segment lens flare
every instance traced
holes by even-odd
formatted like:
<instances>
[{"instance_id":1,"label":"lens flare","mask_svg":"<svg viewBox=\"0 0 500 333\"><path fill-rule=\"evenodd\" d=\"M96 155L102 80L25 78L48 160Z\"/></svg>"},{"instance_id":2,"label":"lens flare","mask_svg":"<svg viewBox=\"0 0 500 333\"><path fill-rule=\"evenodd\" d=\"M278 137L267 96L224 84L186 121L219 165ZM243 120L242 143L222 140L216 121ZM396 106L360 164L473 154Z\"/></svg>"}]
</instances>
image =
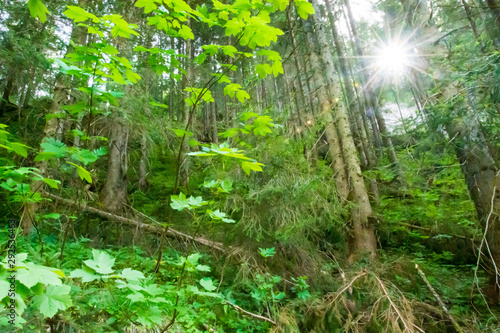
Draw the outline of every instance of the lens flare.
<instances>
[{"instance_id":1,"label":"lens flare","mask_svg":"<svg viewBox=\"0 0 500 333\"><path fill-rule=\"evenodd\" d=\"M376 55L376 65L377 69L388 75L395 76L404 74L408 70L410 66L410 54L403 46L395 44L386 45L379 49Z\"/></svg>"}]
</instances>

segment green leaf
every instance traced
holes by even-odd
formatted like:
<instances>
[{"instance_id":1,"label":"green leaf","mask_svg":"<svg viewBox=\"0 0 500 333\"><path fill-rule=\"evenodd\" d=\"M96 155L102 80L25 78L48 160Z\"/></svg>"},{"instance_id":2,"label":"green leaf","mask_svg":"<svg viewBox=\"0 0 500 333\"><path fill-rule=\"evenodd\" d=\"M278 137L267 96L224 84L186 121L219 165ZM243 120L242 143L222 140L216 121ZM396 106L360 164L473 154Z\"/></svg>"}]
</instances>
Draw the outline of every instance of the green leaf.
<instances>
[{"instance_id":1,"label":"green leaf","mask_svg":"<svg viewBox=\"0 0 500 333\"><path fill-rule=\"evenodd\" d=\"M236 94L237 99L242 103L246 100L244 99L250 99L250 98L249 94L245 91L243 90L239 90Z\"/></svg>"},{"instance_id":2,"label":"green leaf","mask_svg":"<svg viewBox=\"0 0 500 333\"><path fill-rule=\"evenodd\" d=\"M242 168L247 175L249 175L251 171L263 172L262 167L264 164L256 162L244 162L241 164Z\"/></svg>"},{"instance_id":3,"label":"green leaf","mask_svg":"<svg viewBox=\"0 0 500 333\"><path fill-rule=\"evenodd\" d=\"M268 248L262 249L264 248L259 248L260 252L259 252L262 256L267 258L268 257L272 257L275 253L275 248Z\"/></svg>"},{"instance_id":4,"label":"green leaf","mask_svg":"<svg viewBox=\"0 0 500 333\"><path fill-rule=\"evenodd\" d=\"M32 287L38 283L41 283L45 285L51 285L58 286L63 285L58 274L54 272L49 268L44 266L36 265L31 262L26 263L26 268L22 268L18 269L17 274L17 280L28 288Z\"/></svg>"},{"instance_id":5,"label":"green leaf","mask_svg":"<svg viewBox=\"0 0 500 333\"><path fill-rule=\"evenodd\" d=\"M209 210L208 212L211 217L216 220L221 220L226 223L234 223L235 221L235 220L228 218L225 213L220 211L221 210L211 211Z\"/></svg>"},{"instance_id":6,"label":"green leaf","mask_svg":"<svg viewBox=\"0 0 500 333\"><path fill-rule=\"evenodd\" d=\"M183 129L170 129L177 135L175 136L182 137L185 135L187 136L191 136L194 134L191 132L186 131Z\"/></svg>"},{"instance_id":7,"label":"green leaf","mask_svg":"<svg viewBox=\"0 0 500 333\"><path fill-rule=\"evenodd\" d=\"M246 112L241 115L241 119L242 121L246 121L251 118L256 117L257 117L260 115L254 112Z\"/></svg>"},{"instance_id":8,"label":"green leaf","mask_svg":"<svg viewBox=\"0 0 500 333\"><path fill-rule=\"evenodd\" d=\"M119 53L119 52L113 45L107 44L100 49L104 52L110 55L115 55Z\"/></svg>"},{"instance_id":9,"label":"green leaf","mask_svg":"<svg viewBox=\"0 0 500 333\"><path fill-rule=\"evenodd\" d=\"M205 265L197 265L196 268L197 271L210 272L210 270L211 270L209 266Z\"/></svg>"},{"instance_id":10,"label":"green leaf","mask_svg":"<svg viewBox=\"0 0 500 333\"><path fill-rule=\"evenodd\" d=\"M137 293L130 294L125 297L131 300L131 303L144 302L146 302L146 299L142 293L139 292Z\"/></svg>"},{"instance_id":11,"label":"green leaf","mask_svg":"<svg viewBox=\"0 0 500 333\"><path fill-rule=\"evenodd\" d=\"M10 148L16 153L26 158L27 156L27 148L29 148L28 146L15 142L8 142L7 144L9 148Z\"/></svg>"},{"instance_id":12,"label":"green leaf","mask_svg":"<svg viewBox=\"0 0 500 333\"><path fill-rule=\"evenodd\" d=\"M84 178L87 182L92 183L92 179L90 173L82 167L78 165L71 162L66 162L76 167L77 168L77 172L79 176L83 181Z\"/></svg>"},{"instance_id":13,"label":"green leaf","mask_svg":"<svg viewBox=\"0 0 500 333\"><path fill-rule=\"evenodd\" d=\"M272 66L272 72L275 77L276 77L280 74L283 74L284 72L281 61L275 61Z\"/></svg>"},{"instance_id":14,"label":"green leaf","mask_svg":"<svg viewBox=\"0 0 500 333\"><path fill-rule=\"evenodd\" d=\"M184 195L181 191L179 195L172 195L171 198L171 207L176 210L181 211L186 208L189 207L189 201L187 200L185 195Z\"/></svg>"},{"instance_id":15,"label":"green leaf","mask_svg":"<svg viewBox=\"0 0 500 333\"><path fill-rule=\"evenodd\" d=\"M233 19L227 22L224 27L226 28L225 33L226 36L232 35L236 35L235 36L240 33L245 25L245 23L236 18L233 18Z\"/></svg>"},{"instance_id":16,"label":"green leaf","mask_svg":"<svg viewBox=\"0 0 500 333\"><path fill-rule=\"evenodd\" d=\"M99 276L94 274L94 273L89 271L88 268L84 269L77 269L72 271L71 274L71 278L81 278L82 280L82 282L91 282L99 278Z\"/></svg>"},{"instance_id":17,"label":"green leaf","mask_svg":"<svg viewBox=\"0 0 500 333\"><path fill-rule=\"evenodd\" d=\"M109 274L115 271L111 268L114 266L115 259L105 252L94 249L92 251L93 255L93 259L87 260L83 262L89 267L93 269L98 273L103 274Z\"/></svg>"},{"instance_id":18,"label":"green leaf","mask_svg":"<svg viewBox=\"0 0 500 333\"><path fill-rule=\"evenodd\" d=\"M56 213L49 213L51 214L46 214L42 216L46 219L58 219L60 218L60 214Z\"/></svg>"},{"instance_id":19,"label":"green leaf","mask_svg":"<svg viewBox=\"0 0 500 333\"><path fill-rule=\"evenodd\" d=\"M140 8L144 7L144 11L146 14L152 12L152 11L157 9L157 5L156 5L154 0L138 0L135 5L135 6Z\"/></svg>"},{"instance_id":20,"label":"green leaf","mask_svg":"<svg viewBox=\"0 0 500 333\"><path fill-rule=\"evenodd\" d=\"M42 142L41 147L44 149L44 153L53 153L56 157L61 157L67 152L66 145L62 142L53 138L47 138Z\"/></svg>"},{"instance_id":21,"label":"green leaf","mask_svg":"<svg viewBox=\"0 0 500 333\"><path fill-rule=\"evenodd\" d=\"M256 71L259 76L259 77L264 78L269 74L272 72L271 66L268 64L257 64L256 69Z\"/></svg>"},{"instance_id":22,"label":"green leaf","mask_svg":"<svg viewBox=\"0 0 500 333\"><path fill-rule=\"evenodd\" d=\"M34 160L35 162L47 160L51 159L51 158L56 156L58 155L52 152L41 152L36 156Z\"/></svg>"},{"instance_id":23,"label":"green leaf","mask_svg":"<svg viewBox=\"0 0 500 333\"><path fill-rule=\"evenodd\" d=\"M41 313L46 317L52 318L59 310L65 310L69 307L72 306L72 302L70 294L71 287L66 285L62 285L60 286L49 286L47 289L45 294L35 296L33 299L34 306L38 308Z\"/></svg>"},{"instance_id":24,"label":"green leaf","mask_svg":"<svg viewBox=\"0 0 500 333\"><path fill-rule=\"evenodd\" d=\"M304 290L306 291L299 292L297 295L298 299L302 299L304 300L310 297L311 296L308 290Z\"/></svg>"},{"instance_id":25,"label":"green leaf","mask_svg":"<svg viewBox=\"0 0 500 333\"><path fill-rule=\"evenodd\" d=\"M310 3L306 0L295 0L295 4L297 9L297 12L302 19L307 20L309 14L315 14L315 11L311 3Z\"/></svg>"},{"instance_id":26,"label":"green leaf","mask_svg":"<svg viewBox=\"0 0 500 333\"><path fill-rule=\"evenodd\" d=\"M131 268L125 268L119 276L128 280L137 281L140 279L144 279L145 277L143 273L139 271L130 269Z\"/></svg>"},{"instance_id":27,"label":"green leaf","mask_svg":"<svg viewBox=\"0 0 500 333\"><path fill-rule=\"evenodd\" d=\"M46 22L47 18L47 14L49 14L48 10L41 0L29 0L28 2L28 6L32 17L38 17L42 22Z\"/></svg>"},{"instance_id":28,"label":"green leaf","mask_svg":"<svg viewBox=\"0 0 500 333\"><path fill-rule=\"evenodd\" d=\"M164 318L164 316L162 312L159 308L158 306L149 306L147 307L139 307L137 311L137 321L143 325L147 327L151 327L154 325L159 325L163 322Z\"/></svg>"},{"instance_id":29,"label":"green leaf","mask_svg":"<svg viewBox=\"0 0 500 333\"><path fill-rule=\"evenodd\" d=\"M57 180L46 178L45 178L42 180L52 188L57 189L58 189L58 184L62 183L61 182Z\"/></svg>"},{"instance_id":30,"label":"green leaf","mask_svg":"<svg viewBox=\"0 0 500 333\"><path fill-rule=\"evenodd\" d=\"M10 283L9 283L6 281L0 281L0 301L8 295L10 287Z\"/></svg>"},{"instance_id":31,"label":"green leaf","mask_svg":"<svg viewBox=\"0 0 500 333\"><path fill-rule=\"evenodd\" d=\"M232 185L233 183L231 181L227 180L222 180L220 184L220 190L225 193L229 193L233 189Z\"/></svg>"},{"instance_id":32,"label":"green leaf","mask_svg":"<svg viewBox=\"0 0 500 333\"><path fill-rule=\"evenodd\" d=\"M83 8L75 6L67 6L68 10L66 10L63 14L65 15L76 22L83 22L89 19L91 19L94 23L98 23L100 20L98 17L84 10Z\"/></svg>"},{"instance_id":33,"label":"green leaf","mask_svg":"<svg viewBox=\"0 0 500 333\"><path fill-rule=\"evenodd\" d=\"M221 47L221 48L224 54L230 56L230 57L234 57L234 54L238 51L234 46L230 45L228 45Z\"/></svg>"},{"instance_id":34,"label":"green leaf","mask_svg":"<svg viewBox=\"0 0 500 333\"><path fill-rule=\"evenodd\" d=\"M182 25L182 27L178 32L181 37L187 40L188 39L194 39L194 35L190 27L186 25Z\"/></svg>"},{"instance_id":35,"label":"green leaf","mask_svg":"<svg viewBox=\"0 0 500 333\"><path fill-rule=\"evenodd\" d=\"M218 287L214 286L212 279L208 277L204 277L206 278L201 279L199 283L205 289L211 292L212 291L216 290L217 288Z\"/></svg>"}]
</instances>

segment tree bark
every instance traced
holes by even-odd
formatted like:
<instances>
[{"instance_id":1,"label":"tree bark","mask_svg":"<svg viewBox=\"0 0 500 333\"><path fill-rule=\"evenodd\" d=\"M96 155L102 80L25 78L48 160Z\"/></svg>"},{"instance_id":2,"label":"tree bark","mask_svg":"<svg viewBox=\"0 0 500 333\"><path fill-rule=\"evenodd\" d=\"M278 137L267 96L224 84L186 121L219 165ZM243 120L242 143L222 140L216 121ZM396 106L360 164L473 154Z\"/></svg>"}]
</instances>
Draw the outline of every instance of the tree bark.
<instances>
[{"instance_id":1,"label":"tree bark","mask_svg":"<svg viewBox=\"0 0 500 333\"><path fill-rule=\"evenodd\" d=\"M500 29L500 4L499 0L486 0L486 2L491 12L494 17L496 23L499 29Z\"/></svg>"},{"instance_id":2,"label":"tree bark","mask_svg":"<svg viewBox=\"0 0 500 333\"><path fill-rule=\"evenodd\" d=\"M365 81L365 85L364 89L367 101L372 109L376 120L382 141L385 147L388 158L398 178L402 183L407 183L404 176L394 148L383 116L379 108L377 99L376 98L372 87L370 83L371 79L367 65L364 59L364 54L357 31L356 24L354 20L349 0L345 0L345 3L352 33L356 50L360 59L363 74Z\"/></svg>"},{"instance_id":3,"label":"tree bark","mask_svg":"<svg viewBox=\"0 0 500 333\"><path fill-rule=\"evenodd\" d=\"M333 39L337 54L339 64L339 68L345 85L346 95L347 102L357 129L359 132L359 137L362 147L360 148L363 151L367 161L367 167L370 168L376 166L376 162L375 155L370 146L367 138L367 134L363 125L361 114L360 107L356 99L353 85L347 69L348 67L343 45L341 41L335 25L335 21L333 17L332 8L329 0L325 0L325 5L331 29Z\"/></svg>"},{"instance_id":4,"label":"tree bark","mask_svg":"<svg viewBox=\"0 0 500 333\"><path fill-rule=\"evenodd\" d=\"M342 201L346 201L349 194L349 188L344 159L338 132L333 120L332 115L333 102L334 96L329 96L329 92L327 89L327 84L323 77L322 65L320 61L320 54L315 51L315 44L313 40L313 33L311 19L305 22L307 37L307 45L309 49L309 59L313 72L312 81L317 94L320 105L320 111L317 116L325 125L325 132L330 154L332 159L332 166L336 186L338 194Z\"/></svg>"},{"instance_id":5,"label":"tree bark","mask_svg":"<svg viewBox=\"0 0 500 333\"><path fill-rule=\"evenodd\" d=\"M477 40L479 38L479 34L473 17L472 16L471 10L466 0L461 0L462 4L468 20L470 24L472 30Z\"/></svg>"},{"instance_id":6,"label":"tree bark","mask_svg":"<svg viewBox=\"0 0 500 333\"><path fill-rule=\"evenodd\" d=\"M62 111L62 107L67 100L69 95L70 83L70 76L60 73L56 77L56 79L52 102L49 111L49 115L54 115ZM35 202L24 204L22 217L20 223L21 226L25 235L31 231L36 222L36 218L37 206ZM73 49L72 44L84 44L87 35L85 29L74 24L72 28L70 39L70 43L67 47L66 54L71 53ZM41 142L42 142L47 138L52 138L56 136L59 126L59 118L53 117L46 121ZM48 164L48 161L41 161L35 164L40 175L46 176ZM35 181L30 184L31 191L35 193L40 192L44 189L44 185L43 181ZM87 0L78 0L78 6L81 7L85 6Z\"/></svg>"},{"instance_id":7,"label":"tree bark","mask_svg":"<svg viewBox=\"0 0 500 333\"><path fill-rule=\"evenodd\" d=\"M445 122L445 129L455 150L457 158L461 165L471 198L475 205L478 218L485 234L486 245L481 250L480 256L489 257L493 267L489 286L486 288L489 299L498 302L500 289L498 284L500 264L500 172L489 150L488 145L480 128L480 124L475 112L470 105L454 98L460 93L460 83L456 81L449 82L441 80L435 83L440 87L440 94L436 95L429 101L433 104L439 104L446 105L448 113ZM422 36L436 36L435 32L436 28L430 25L426 18L429 12L426 4L415 0L401 0L405 9L414 11L411 28L418 29L418 34ZM448 51L443 45L430 41L427 45L421 47L422 54L434 54L444 57ZM441 77L445 78L454 77L449 74L451 70L440 64L438 70ZM431 72L432 68L428 61L422 59L423 69L427 72Z\"/></svg>"},{"instance_id":8,"label":"tree bark","mask_svg":"<svg viewBox=\"0 0 500 333\"><path fill-rule=\"evenodd\" d=\"M360 164L350 126L347 112L341 99L335 102L334 99L340 96L340 87L337 76L335 74L330 47L327 41L324 26L316 25L316 34L318 42L318 49L319 53L311 59L311 63L319 72L319 59L323 59L323 67L330 89L330 96L321 95L324 113L331 115L333 110L333 119L336 126L341 142L341 152L344 159L345 169L342 167L348 178L348 182L352 188L348 198L355 204L351 211L351 215L353 234L352 255L356 256L363 253L367 253L371 258L375 258L376 254L376 240L373 226L369 218L372 212L368 194L361 171ZM312 3L315 8L316 13L319 13L318 0L313 0ZM313 16L309 20L314 21Z\"/></svg>"},{"instance_id":9,"label":"tree bark","mask_svg":"<svg viewBox=\"0 0 500 333\"><path fill-rule=\"evenodd\" d=\"M141 136L141 154L139 170L139 189L143 192L147 191L148 185L147 177L148 173L148 151L147 138L145 134Z\"/></svg>"},{"instance_id":10,"label":"tree bark","mask_svg":"<svg viewBox=\"0 0 500 333\"><path fill-rule=\"evenodd\" d=\"M127 201L127 183L128 185L127 177L128 163L127 158L128 138L129 134L127 125L123 123L123 120L117 117L112 122L111 134L109 141L109 154L107 176L100 195L101 202L105 210L115 213L121 213Z\"/></svg>"}]
</instances>

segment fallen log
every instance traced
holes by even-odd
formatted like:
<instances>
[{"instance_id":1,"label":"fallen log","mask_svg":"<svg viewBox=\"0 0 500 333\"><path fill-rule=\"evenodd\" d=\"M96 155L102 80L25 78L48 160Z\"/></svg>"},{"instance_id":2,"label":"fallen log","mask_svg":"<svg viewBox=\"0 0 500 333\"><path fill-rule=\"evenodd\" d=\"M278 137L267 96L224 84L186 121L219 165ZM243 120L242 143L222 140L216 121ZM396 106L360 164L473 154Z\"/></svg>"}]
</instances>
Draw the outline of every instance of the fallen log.
<instances>
[{"instance_id":1,"label":"fallen log","mask_svg":"<svg viewBox=\"0 0 500 333\"><path fill-rule=\"evenodd\" d=\"M153 233L161 235L163 231L163 227L144 223L139 221L114 214L89 206L85 203L81 203L71 200L46 192L44 192L44 195L49 198L56 200L64 205L76 207L84 211L94 214L112 221L118 221L137 228ZM200 237L194 237L192 236L168 227L166 235L178 239L192 241L217 250L223 252L227 252L223 244Z\"/></svg>"}]
</instances>

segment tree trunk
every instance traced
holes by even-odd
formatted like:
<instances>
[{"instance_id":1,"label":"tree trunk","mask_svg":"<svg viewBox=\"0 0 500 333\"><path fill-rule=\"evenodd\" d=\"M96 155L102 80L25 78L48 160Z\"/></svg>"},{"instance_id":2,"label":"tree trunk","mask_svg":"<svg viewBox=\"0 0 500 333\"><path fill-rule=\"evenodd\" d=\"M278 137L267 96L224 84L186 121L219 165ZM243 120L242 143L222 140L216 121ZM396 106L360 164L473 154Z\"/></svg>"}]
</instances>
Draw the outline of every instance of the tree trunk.
<instances>
[{"instance_id":1,"label":"tree trunk","mask_svg":"<svg viewBox=\"0 0 500 333\"><path fill-rule=\"evenodd\" d=\"M316 52L313 37L314 32L311 23L311 18L305 22L307 37L307 45L309 49L309 59L313 72L312 81L317 94L320 105L320 110L318 117L325 125L325 132L332 161L332 166L336 186L338 194L342 201L346 201L349 194L349 187L342 150L339 136L332 115L333 102L334 96L329 96L329 92L327 89L327 85L323 77L323 67L320 60L320 53Z\"/></svg>"},{"instance_id":2,"label":"tree trunk","mask_svg":"<svg viewBox=\"0 0 500 333\"><path fill-rule=\"evenodd\" d=\"M290 34L292 42L293 53L293 57L295 65L296 71L296 76L297 82L299 89L301 105L304 110L306 106L305 100L304 87L301 76L302 74L302 70L299 59L298 52L298 47L296 41L295 33L293 29L291 17L290 12L291 6L287 12L287 16L288 26L290 30Z\"/></svg>"},{"instance_id":3,"label":"tree trunk","mask_svg":"<svg viewBox=\"0 0 500 333\"><path fill-rule=\"evenodd\" d=\"M486 244L482 247L480 255L489 258L494 268L491 272L490 285L486 288L487 296L494 302L498 302L500 289L498 284L500 264L500 173L491 155L486 141L480 128L480 124L475 111L467 104L453 97L461 93L460 83L456 81L451 82L441 81L436 83L441 87L440 93L430 102L434 104L448 105L448 113L445 125L446 131L454 147L457 158L461 165L471 198L474 202L478 218L485 234ZM420 2L414 3L418 0L401 0L406 10L414 10L411 28L418 29L421 36L436 36L435 32L436 28L428 24L428 9L425 3ZM443 45L429 41L428 46L422 46L421 54L434 54L444 57L448 51ZM450 74L451 70L440 64L438 71L440 77L447 78L454 76ZM427 65L422 69L432 74L429 62L422 59L422 64ZM450 101L457 101L449 106Z\"/></svg>"},{"instance_id":4,"label":"tree trunk","mask_svg":"<svg viewBox=\"0 0 500 333\"><path fill-rule=\"evenodd\" d=\"M124 205L127 201L127 172L128 168L127 164L128 132L128 126L124 124L122 119L117 118L112 121L112 125L109 141L109 154L107 176L100 195L101 202L105 210L115 213L120 213L122 210Z\"/></svg>"},{"instance_id":5,"label":"tree trunk","mask_svg":"<svg viewBox=\"0 0 500 333\"><path fill-rule=\"evenodd\" d=\"M143 192L147 191L148 185L147 177L148 171L148 150L147 139L146 135L143 135L141 139L141 154L139 170L139 189Z\"/></svg>"},{"instance_id":6,"label":"tree trunk","mask_svg":"<svg viewBox=\"0 0 500 333\"><path fill-rule=\"evenodd\" d=\"M496 23L499 29L500 29L500 4L499 0L486 0L486 2L491 12L494 17Z\"/></svg>"},{"instance_id":7,"label":"tree trunk","mask_svg":"<svg viewBox=\"0 0 500 333\"><path fill-rule=\"evenodd\" d=\"M208 105L208 107L210 112L210 116L211 122L210 120L211 126L211 131L212 143L218 144L218 135L217 116L217 109L216 104L217 103L213 102Z\"/></svg>"},{"instance_id":8,"label":"tree trunk","mask_svg":"<svg viewBox=\"0 0 500 333\"><path fill-rule=\"evenodd\" d=\"M336 50L339 63L339 67L345 86L347 103L353 119L359 134L359 139L362 147L361 148L367 160L367 167L370 168L376 166L375 154L373 152L370 146L367 138L367 134L363 125L361 115L360 106L357 102L355 95L354 88L351 79L348 74L346 58L343 45L341 41L335 25L335 21L333 17L332 10L330 3L330 0L325 0L325 5L331 29L333 39Z\"/></svg>"},{"instance_id":9,"label":"tree trunk","mask_svg":"<svg viewBox=\"0 0 500 333\"><path fill-rule=\"evenodd\" d=\"M325 74L330 85L330 92L335 94L330 96L331 105L333 108L333 119L335 122L341 142L341 146L347 172L347 176L351 187L351 192L348 198L355 204L351 211L351 215L353 234L352 255L355 256L364 253L368 254L371 258L376 258L376 240L374 231L374 227L370 220L372 214L372 210L368 194L360 167L360 163L351 131L347 112L345 107L341 100L333 104L333 100L336 96L340 96L340 86L334 70L332 59L333 59L323 26L318 24L316 28L319 50L319 58L323 60ZM312 3L315 8L316 13L319 13L318 0L313 0Z\"/></svg>"},{"instance_id":10,"label":"tree trunk","mask_svg":"<svg viewBox=\"0 0 500 333\"><path fill-rule=\"evenodd\" d=\"M4 114L8 109L8 105L11 104L10 101L10 96L13 90L15 74L15 69L12 67L10 67L6 79L6 84L3 92L2 99L0 102L0 116L3 116Z\"/></svg>"},{"instance_id":11,"label":"tree trunk","mask_svg":"<svg viewBox=\"0 0 500 333\"><path fill-rule=\"evenodd\" d=\"M67 100L69 95L70 83L70 76L60 73L56 76L56 80L52 102L48 114L54 115L62 111L62 107ZM26 235L31 231L36 222L36 218L37 206L35 202L24 204L20 225L23 229L23 233ZM72 53L73 48L72 43L77 44L83 44L83 41L86 40L86 33L84 29L73 24L70 39L70 43L67 47L66 54ZM52 138L56 136L59 126L59 118L53 117L46 121L41 142L42 142L47 138ZM43 191L45 185L44 185L43 181L33 181L30 185L31 191L35 193ZM48 165L47 161L41 161L35 164L38 169L39 174L46 177L47 169ZM85 6L87 0L78 0L78 6L81 7Z\"/></svg>"},{"instance_id":12,"label":"tree trunk","mask_svg":"<svg viewBox=\"0 0 500 333\"><path fill-rule=\"evenodd\" d=\"M471 10L466 0L461 0L465 12L468 20L470 24L472 30L477 40L479 38L479 34L473 17L472 16Z\"/></svg>"},{"instance_id":13,"label":"tree trunk","mask_svg":"<svg viewBox=\"0 0 500 333\"><path fill-rule=\"evenodd\" d=\"M345 0L346 7L352 33L356 50L360 59L366 86L364 88L367 100L373 111L384 146L385 146L388 158L397 176L399 181L405 184L406 182L394 148L383 116L379 108L378 103L370 83L371 80L367 65L364 59L364 54L357 31L356 24L354 20L349 0Z\"/></svg>"},{"instance_id":14,"label":"tree trunk","mask_svg":"<svg viewBox=\"0 0 500 333\"><path fill-rule=\"evenodd\" d=\"M187 189L189 186L190 162L188 154L189 152L189 146L188 141L189 140L185 139L181 141L182 147L180 147L181 151L179 162L179 184ZM192 63L194 57L193 42L190 38L185 41L186 49L186 73L187 83L189 87L195 87L194 77L194 73L192 69L193 65ZM183 120L181 124L182 129L186 129L189 124L191 107L184 101L184 111ZM188 19L187 25L191 28L191 19ZM194 113L191 117L195 118Z\"/></svg>"}]
</instances>

